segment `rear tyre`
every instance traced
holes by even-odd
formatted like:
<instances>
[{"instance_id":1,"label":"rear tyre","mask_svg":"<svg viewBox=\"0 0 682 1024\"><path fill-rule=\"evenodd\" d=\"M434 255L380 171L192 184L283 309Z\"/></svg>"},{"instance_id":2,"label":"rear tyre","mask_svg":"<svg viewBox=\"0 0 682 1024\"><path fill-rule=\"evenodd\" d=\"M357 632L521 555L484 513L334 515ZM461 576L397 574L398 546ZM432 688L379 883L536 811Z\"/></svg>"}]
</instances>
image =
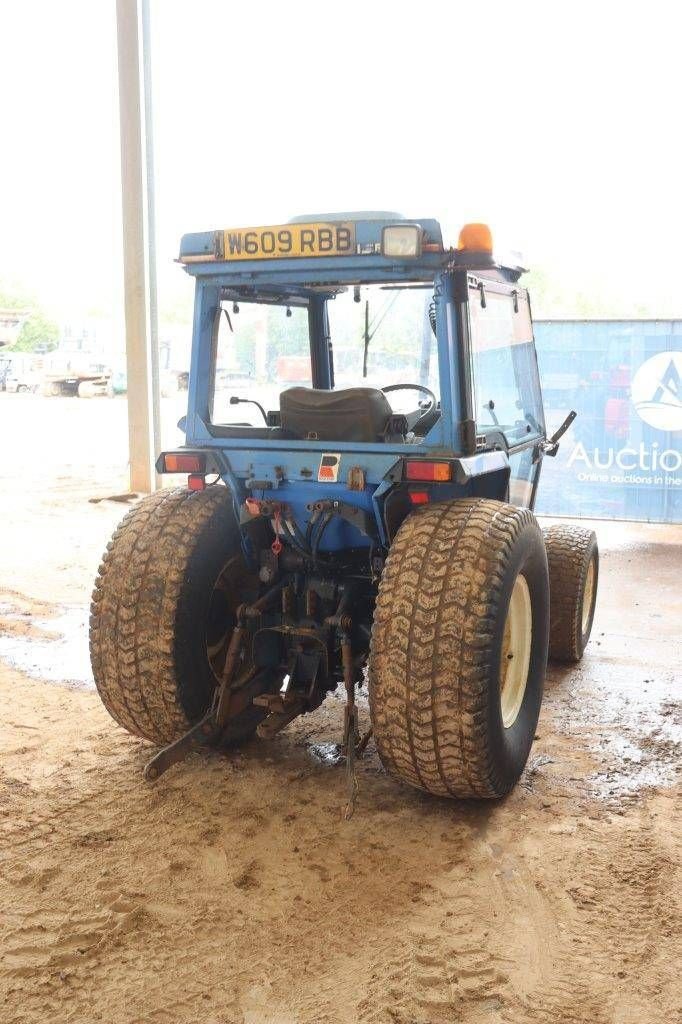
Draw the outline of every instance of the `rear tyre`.
<instances>
[{"instance_id":1,"label":"rear tyre","mask_svg":"<svg viewBox=\"0 0 682 1024\"><path fill-rule=\"evenodd\" d=\"M543 530L549 568L550 590L550 632L549 655L553 660L570 663L576 663L581 660L590 636L596 603L599 569L599 555L596 534L591 530L577 526L555 525Z\"/></svg>"},{"instance_id":2,"label":"rear tyre","mask_svg":"<svg viewBox=\"0 0 682 1024\"><path fill-rule=\"evenodd\" d=\"M247 571L241 552L239 533L228 489L218 485L197 493L186 489L164 490L143 499L123 520L105 551L91 600L90 647L93 676L102 701L113 718L129 732L161 745L178 738L207 712L223 667L238 605L255 597L257 582ZM265 712L251 706L228 723L225 739L236 743L253 733Z\"/></svg>"},{"instance_id":3,"label":"rear tyre","mask_svg":"<svg viewBox=\"0 0 682 1024\"><path fill-rule=\"evenodd\" d=\"M429 506L405 519L392 545L379 588L372 634L369 668L370 710L379 754L387 771L409 784L435 794L454 797L497 798L510 791L522 773L534 736L541 703L548 644L549 604L547 561L541 532L531 511L492 500L464 499Z\"/></svg>"}]
</instances>

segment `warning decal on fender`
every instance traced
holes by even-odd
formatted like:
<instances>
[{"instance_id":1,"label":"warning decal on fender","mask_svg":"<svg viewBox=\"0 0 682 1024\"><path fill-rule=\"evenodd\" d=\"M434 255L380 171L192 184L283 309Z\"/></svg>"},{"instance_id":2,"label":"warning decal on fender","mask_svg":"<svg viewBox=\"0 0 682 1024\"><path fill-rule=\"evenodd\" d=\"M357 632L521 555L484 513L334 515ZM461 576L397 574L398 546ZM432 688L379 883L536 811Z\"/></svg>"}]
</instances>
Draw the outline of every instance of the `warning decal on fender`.
<instances>
[{"instance_id":1,"label":"warning decal on fender","mask_svg":"<svg viewBox=\"0 0 682 1024\"><path fill-rule=\"evenodd\" d=\"M318 472L318 482L337 482L340 465L340 454L323 454L321 457Z\"/></svg>"}]
</instances>

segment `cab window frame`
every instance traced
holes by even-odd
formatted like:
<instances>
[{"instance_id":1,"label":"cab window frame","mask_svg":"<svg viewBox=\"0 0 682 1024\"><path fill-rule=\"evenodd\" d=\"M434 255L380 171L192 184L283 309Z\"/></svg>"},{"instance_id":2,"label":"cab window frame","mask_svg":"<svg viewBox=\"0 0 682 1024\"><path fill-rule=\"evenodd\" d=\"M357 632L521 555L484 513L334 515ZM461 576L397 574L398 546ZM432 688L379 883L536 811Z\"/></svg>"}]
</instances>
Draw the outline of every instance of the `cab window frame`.
<instances>
[{"instance_id":1,"label":"cab window frame","mask_svg":"<svg viewBox=\"0 0 682 1024\"><path fill-rule=\"evenodd\" d=\"M467 321L469 344L469 360L471 387L471 409L477 436L485 437L486 446L504 446L510 466L507 500L521 507L534 508L542 461L541 443L546 434L544 410L529 294L527 290L514 284L469 275L467 291ZM518 438L509 437L503 424L480 423L480 418L483 410L477 370L477 344L481 340L477 337L475 323L477 311L472 303L487 303L491 294L505 296L512 305L512 320L513 335L509 339L507 346L511 351L514 345L528 345L528 373L526 379L519 380L517 368L511 360L518 400L523 400L524 388L528 389L529 403L532 407L531 415L535 425L535 430L529 418L529 409L524 409L524 417L529 429Z\"/></svg>"},{"instance_id":2,"label":"cab window frame","mask_svg":"<svg viewBox=\"0 0 682 1024\"><path fill-rule=\"evenodd\" d=\"M238 432L243 431L245 437L251 431L263 429L264 425L256 427L250 424L228 423L214 419L214 408L216 387L219 338L221 323L225 312L229 313L225 306L230 303L236 303L240 306L259 306L278 307L282 309L303 310L306 316L308 343L308 354L311 381L313 381L314 366L313 355L313 328L311 320L312 304L308 295L289 295L283 300L279 294L270 297L265 294L248 295L226 288L220 296L218 303L215 307L211 327L210 354L208 373L208 426L213 430L230 429Z\"/></svg>"},{"instance_id":3,"label":"cab window frame","mask_svg":"<svg viewBox=\"0 0 682 1024\"><path fill-rule=\"evenodd\" d=\"M467 298L466 309L471 389L471 411L477 434L495 443L502 437L507 453L520 453L525 449L536 445L546 434L546 429L538 362L533 329L532 313L528 290L518 285L469 274L467 284ZM538 415L533 416L537 429L528 421L529 430L518 438L509 437L502 425L480 422L482 409L478 407L479 374L477 370L477 336L473 303L484 303L487 309L487 297L491 295L507 297L512 305L512 317L526 317L528 326L527 338L516 337L507 344L498 346L512 348L514 344L529 344L529 357L530 378L526 382L532 396L532 402ZM523 393L519 387L519 398ZM519 320L517 330L522 325Z\"/></svg>"}]
</instances>

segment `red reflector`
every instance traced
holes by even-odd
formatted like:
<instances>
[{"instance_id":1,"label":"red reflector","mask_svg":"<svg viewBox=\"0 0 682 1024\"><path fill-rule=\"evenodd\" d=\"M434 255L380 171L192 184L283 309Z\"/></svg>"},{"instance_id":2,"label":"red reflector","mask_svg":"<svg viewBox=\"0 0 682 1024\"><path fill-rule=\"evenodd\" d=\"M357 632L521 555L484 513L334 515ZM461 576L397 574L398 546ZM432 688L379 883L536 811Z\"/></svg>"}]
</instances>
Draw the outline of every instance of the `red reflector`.
<instances>
[{"instance_id":1,"label":"red reflector","mask_svg":"<svg viewBox=\"0 0 682 1024\"><path fill-rule=\"evenodd\" d=\"M164 456L164 472L173 473L203 473L205 470L205 456L201 454L167 453Z\"/></svg>"},{"instance_id":2,"label":"red reflector","mask_svg":"<svg viewBox=\"0 0 682 1024\"><path fill-rule=\"evenodd\" d=\"M405 477L409 480L416 480L438 482L450 481L452 477L452 465L447 462L435 462L420 460L411 460L405 462Z\"/></svg>"},{"instance_id":3,"label":"red reflector","mask_svg":"<svg viewBox=\"0 0 682 1024\"><path fill-rule=\"evenodd\" d=\"M428 492L424 491L409 491L409 497L412 504L414 505L427 504L430 500L430 496Z\"/></svg>"},{"instance_id":4,"label":"red reflector","mask_svg":"<svg viewBox=\"0 0 682 1024\"><path fill-rule=\"evenodd\" d=\"M206 482L203 475L190 474L188 478L188 488L193 491L203 491L206 487Z\"/></svg>"}]
</instances>

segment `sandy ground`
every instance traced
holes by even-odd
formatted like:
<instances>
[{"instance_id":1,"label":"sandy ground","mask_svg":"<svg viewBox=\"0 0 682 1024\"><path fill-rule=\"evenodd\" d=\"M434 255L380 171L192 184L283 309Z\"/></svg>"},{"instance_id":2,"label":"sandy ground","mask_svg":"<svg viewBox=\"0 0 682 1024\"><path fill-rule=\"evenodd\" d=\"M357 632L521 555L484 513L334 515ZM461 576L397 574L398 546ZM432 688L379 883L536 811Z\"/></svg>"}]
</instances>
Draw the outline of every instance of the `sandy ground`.
<instances>
[{"instance_id":1,"label":"sandy ground","mask_svg":"<svg viewBox=\"0 0 682 1024\"><path fill-rule=\"evenodd\" d=\"M669 1024L680 1020L680 817L675 785L682 720L679 705L682 529L601 524L602 580L592 644L579 669L550 669L538 734L523 781L508 799L498 804L443 802L409 790L386 777L371 746L359 769L360 795L353 820L343 822L344 778L332 745L339 739L343 707L335 698L267 744L255 741L233 756L196 755L151 787L139 775L151 748L125 734L108 717L92 689L87 664L85 622L92 578L105 540L126 508L112 501L88 501L125 490L125 404L0 395L0 434L3 444L0 621L0 1016L1 1022L163 1022L167 1024L452 1024Z\"/></svg>"}]
</instances>

